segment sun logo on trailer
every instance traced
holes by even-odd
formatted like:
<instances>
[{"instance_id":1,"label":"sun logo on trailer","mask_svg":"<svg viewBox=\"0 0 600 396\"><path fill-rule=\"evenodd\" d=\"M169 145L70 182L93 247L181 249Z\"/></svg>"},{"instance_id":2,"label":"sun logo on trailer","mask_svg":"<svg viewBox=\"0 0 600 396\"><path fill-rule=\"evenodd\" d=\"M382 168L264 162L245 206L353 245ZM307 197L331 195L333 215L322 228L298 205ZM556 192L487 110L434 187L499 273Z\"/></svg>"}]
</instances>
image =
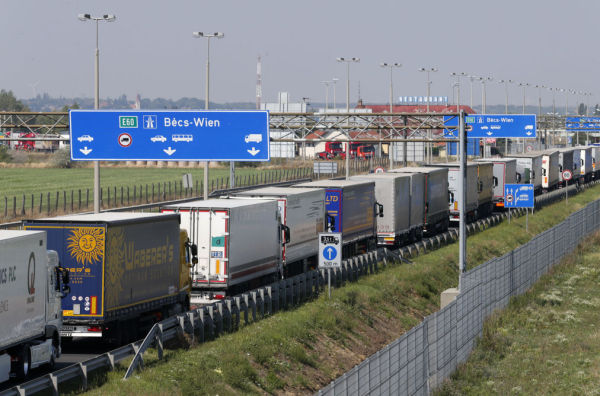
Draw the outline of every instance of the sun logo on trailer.
<instances>
[{"instance_id":1,"label":"sun logo on trailer","mask_svg":"<svg viewBox=\"0 0 600 396\"><path fill-rule=\"evenodd\" d=\"M84 266L93 264L99 261L103 256L104 248L105 232L103 227L78 227L71 230L71 234L67 240L67 248L70 254L80 265Z\"/></svg>"}]
</instances>

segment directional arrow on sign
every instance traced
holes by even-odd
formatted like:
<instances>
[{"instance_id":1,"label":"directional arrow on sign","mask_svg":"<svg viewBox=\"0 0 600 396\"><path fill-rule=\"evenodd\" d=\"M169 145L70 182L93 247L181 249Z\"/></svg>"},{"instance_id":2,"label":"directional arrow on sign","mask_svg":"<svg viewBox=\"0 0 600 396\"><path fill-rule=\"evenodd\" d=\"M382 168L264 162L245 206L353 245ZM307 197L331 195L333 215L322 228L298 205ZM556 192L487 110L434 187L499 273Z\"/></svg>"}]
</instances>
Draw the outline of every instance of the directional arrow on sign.
<instances>
[{"instance_id":1,"label":"directional arrow on sign","mask_svg":"<svg viewBox=\"0 0 600 396\"><path fill-rule=\"evenodd\" d=\"M92 152L92 149L88 149L86 145L84 148L85 149L80 149L81 152L85 155L87 155Z\"/></svg>"},{"instance_id":2,"label":"directional arrow on sign","mask_svg":"<svg viewBox=\"0 0 600 396\"><path fill-rule=\"evenodd\" d=\"M260 152L260 150L256 150L253 146L251 150L247 150L247 152L251 154L253 156L254 156Z\"/></svg>"},{"instance_id":3,"label":"directional arrow on sign","mask_svg":"<svg viewBox=\"0 0 600 396\"><path fill-rule=\"evenodd\" d=\"M174 153L176 152L176 150L171 148L169 145L168 149L163 149L163 150L166 154L170 156Z\"/></svg>"}]
</instances>

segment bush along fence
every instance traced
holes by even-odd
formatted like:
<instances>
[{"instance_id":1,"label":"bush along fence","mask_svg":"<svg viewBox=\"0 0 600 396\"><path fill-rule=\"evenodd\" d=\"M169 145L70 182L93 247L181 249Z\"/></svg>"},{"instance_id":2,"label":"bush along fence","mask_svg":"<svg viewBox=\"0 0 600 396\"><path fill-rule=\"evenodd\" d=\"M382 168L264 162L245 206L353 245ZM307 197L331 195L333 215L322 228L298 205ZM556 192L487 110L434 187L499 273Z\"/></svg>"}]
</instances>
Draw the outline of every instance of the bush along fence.
<instances>
[{"instance_id":1,"label":"bush along fence","mask_svg":"<svg viewBox=\"0 0 600 396\"><path fill-rule=\"evenodd\" d=\"M472 350L476 340L482 333L484 320L496 309L507 307L510 297L522 294L564 257L572 252L582 239L600 228L600 199L574 213L561 223L535 237L527 243L504 255L472 269L463 275L462 290L454 301L441 310L429 316L420 324L337 379L320 391L318 395L391 394L414 395L427 395L453 373L459 364L466 361Z\"/></svg>"},{"instance_id":2,"label":"bush along fence","mask_svg":"<svg viewBox=\"0 0 600 396\"><path fill-rule=\"evenodd\" d=\"M28 216L52 215L82 212L90 210L93 206L93 189L78 189L76 190L66 190L9 197L5 196L0 199L0 219L5 220L22 218ZM101 187L101 206L103 210L127 206L147 204L158 202L202 196L203 182L196 180L194 186L185 189L182 180L145 184L105 187ZM298 168L294 169L266 170L252 175L236 176L235 187L257 186L306 178L312 175L312 168ZM209 192L227 189L230 185L228 176L210 180Z\"/></svg>"}]
</instances>

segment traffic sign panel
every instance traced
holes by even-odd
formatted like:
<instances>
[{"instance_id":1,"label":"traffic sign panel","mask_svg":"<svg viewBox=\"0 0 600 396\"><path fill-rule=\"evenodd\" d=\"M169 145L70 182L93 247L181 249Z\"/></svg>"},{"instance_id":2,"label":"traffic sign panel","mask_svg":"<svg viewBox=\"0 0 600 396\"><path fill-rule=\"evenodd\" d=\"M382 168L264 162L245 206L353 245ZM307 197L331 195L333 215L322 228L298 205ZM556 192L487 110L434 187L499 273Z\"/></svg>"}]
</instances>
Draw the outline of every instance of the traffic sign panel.
<instances>
[{"instance_id":1,"label":"traffic sign panel","mask_svg":"<svg viewBox=\"0 0 600 396\"><path fill-rule=\"evenodd\" d=\"M600 130L600 117L587 117L577 116L575 117L566 117L565 122L565 128L568 130L595 131Z\"/></svg>"},{"instance_id":2,"label":"traffic sign panel","mask_svg":"<svg viewBox=\"0 0 600 396\"><path fill-rule=\"evenodd\" d=\"M568 170L564 170L562 174L563 179L567 181L572 179L572 173L571 171L567 169Z\"/></svg>"},{"instance_id":3,"label":"traffic sign panel","mask_svg":"<svg viewBox=\"0 0 600 396\"><path fill-rule=\"evenodd\" d=\"M536 138L536 115L492 115L480 114L480 115L465 116L465 128L468 138ZM455 116L444 116L444 124L448 127L457 127L459 117ZM446 133L446 135L455 135L458 139L458 130L450 133Z\"/></svg>"},{"instance_id":4,"label":"traffic sign panel","mask_svg":"<svg viewBox=\"0 0 600 396\"><path fill-rule=\"evenodd\" d=\"M340 268L342 260L341 254L342 246L342 233L319 233L319 268Z\"/></svg>"},{"instance_id":5,"label":"traffic sign panel","mask_svg":"<svg viewBox=\"0 0 600 396\"><path fill-rule=\"evenodd\" d=\"M70 114L71 156L72 160L109 160L113 161L138 160L154 160L167 161L171 160L204 161L270 161L269 116L267 111L108 111L72 110Z\"/></svg>"},{"instance_id":6,"label":"traffic sign panel","mask_svg":"<svg viewBox=\"0 0 600 396\"><path fill-rule=\"evenodd\" d=\"M533 184L505 184L505 201L504 206L507 208L533 208L535 203L534 198L534 188Z\"/></svg>"}]
</instances>

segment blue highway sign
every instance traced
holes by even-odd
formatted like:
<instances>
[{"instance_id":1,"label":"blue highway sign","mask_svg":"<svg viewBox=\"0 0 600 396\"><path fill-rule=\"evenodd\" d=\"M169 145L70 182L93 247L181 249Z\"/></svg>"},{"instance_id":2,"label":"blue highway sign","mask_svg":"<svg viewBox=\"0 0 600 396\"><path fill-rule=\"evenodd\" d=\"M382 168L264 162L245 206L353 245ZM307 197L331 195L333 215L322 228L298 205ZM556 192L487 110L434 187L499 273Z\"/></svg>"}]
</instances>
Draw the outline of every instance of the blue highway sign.
<instances>
[{"instance_id":1,"label":"blue highway sign","mask_svg":"<svg viewBox=\"0 0 600 396\"><path fill-rule=\"evenodd\" d=\"M534 188L533 184L505 184L505 195L504 208L534 208Z\"/></svg>"},{"instance_id":2,"label":"blue highway sign","mask_svg":"<svg viewBox=\"0 0 600 396\"><path fill-rule=\"evenodd\" d=\"M600 130L600 117L591 117L578 116L574 117L566 117L565 126L567 130L596 131Z\"/></svg>"},{"instance_id":3,"label":"blue highway sign","mask_svg":"<svg viewBox=\"0 0 600 396\"><path fill-rule=\"evenodd\" d=\"M536 138L536 115L492 115L480 114L478 115L465 116L466 132L468 138ZM450 129L444 134L448 137L454 137L458 138L458 130L451 127L458 128L458 116L444 116L444 124Z\"/></svg>"},{"instance_id":4,"label":"blue highway sign","mask_svg":"<svg viewBox=\"0 0 600 396\"><path fill-rule=\"evenodd\" d=\"M132 160L187 161L270 161L269 128L269 115L267 111L108 111L71 110L70 118L71 159L76 160L100 160L121 161Z\"/></svg>"}]
</instances>

